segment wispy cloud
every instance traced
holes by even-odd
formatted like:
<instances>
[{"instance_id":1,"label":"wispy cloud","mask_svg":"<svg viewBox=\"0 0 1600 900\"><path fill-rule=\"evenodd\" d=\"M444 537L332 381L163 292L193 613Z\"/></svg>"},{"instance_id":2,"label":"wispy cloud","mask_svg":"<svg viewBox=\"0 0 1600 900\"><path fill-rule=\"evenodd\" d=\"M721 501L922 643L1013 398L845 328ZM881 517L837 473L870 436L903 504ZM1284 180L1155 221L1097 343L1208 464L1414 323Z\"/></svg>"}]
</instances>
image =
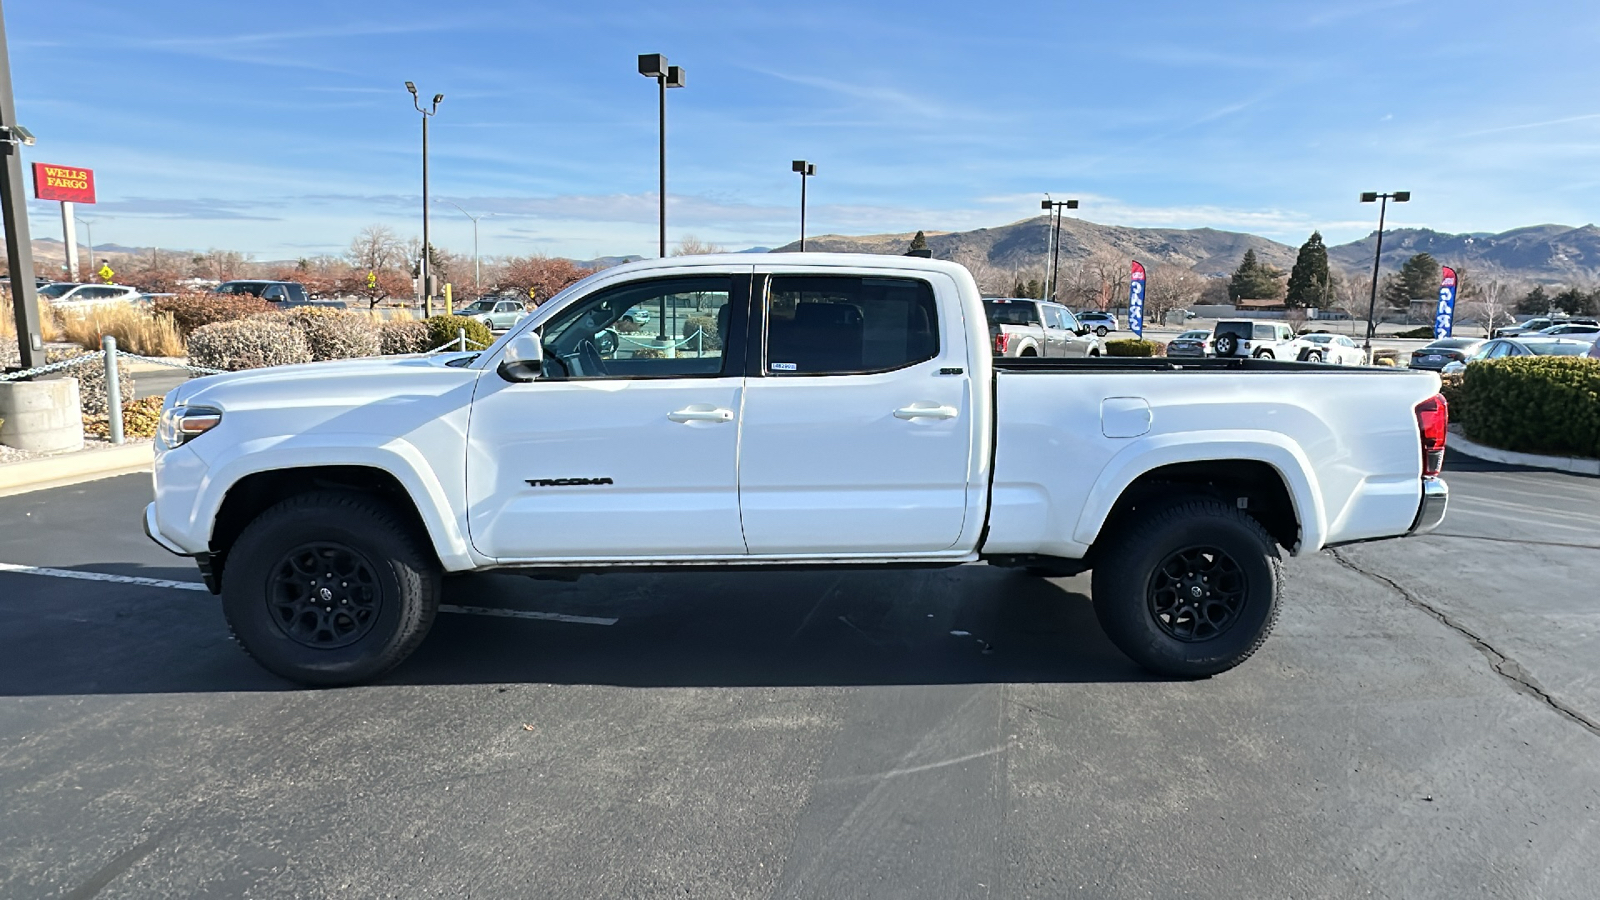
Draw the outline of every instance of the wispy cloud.
<instances>
[{"instance_id":1,"label":"wispy cloud","mask_svg":"<svg viewBox=\"0 0 1600 900\"><path fill-rule=\"evenodd\" d=\"M1472 137L1547 127L1600 119L1600 113L1592 113L1534 122L1497 127L1462 133L1461 137Z\"/></svg>"}]
</instances>

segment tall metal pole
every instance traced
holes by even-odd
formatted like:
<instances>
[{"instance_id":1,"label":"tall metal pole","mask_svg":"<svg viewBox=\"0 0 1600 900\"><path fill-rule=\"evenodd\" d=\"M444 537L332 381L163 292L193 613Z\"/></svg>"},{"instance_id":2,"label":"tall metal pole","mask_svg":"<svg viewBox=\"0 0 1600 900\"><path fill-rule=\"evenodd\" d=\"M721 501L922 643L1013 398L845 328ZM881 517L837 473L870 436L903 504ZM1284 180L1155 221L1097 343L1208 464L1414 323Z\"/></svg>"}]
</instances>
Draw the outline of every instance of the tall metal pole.
<instances>
[{"instance_id":1,"label":"tall metal pole","mask_svg":"<svg viewBox=\"0 0 1600 900\"><path fill-rule=\"evenodd\" d=\"M659 96L659 255L664 259L667 255L666 222L666 208L667 202L666 179L666 78L664 75L658 78Z\"/></svg>"},{"instance_id":2,"label":"tall metal pole","mask_svg":"<svg viewBox=\"0 0 1600 900\"><path fill-rule=\"evenodd\" d=\"M1062 214L1061 207L1057 206L1055 210L1055 221L1051 273L1050 291L1048 299L1055 302L1059 287L1059 260L1061 221Z\"/></svg>"},{"instance_id":3,"label":"tall metal pole","mask_svg":"<svg viewBox=\"0 0 1600 900\"><path fill-rule=\"evenodd\" d=\"M428 163L429 141L428 114L422 116L422 193L423 213L422 246L420 267L421 283L421 292L423 296L425 310L431 317L431 308L432 294L429 282L430 233L429 228L429 170Z\"/></svg>"},{"instance_id":4,"label":"tall metal pole","mask_svg":"<svg viewBox=\"0 0 1600 900\"><path fill-rule=\"evenodd\" d=\"M468 217L472 219L473 226L474 238L473 244L474 248L473 254L474 260L474 300L481 296L481 274L479 260L478 221L477 217Z\"/></svg>"},{"instance_id":5,"label":"tall metal pole","mask_svg":"<svg viewBox=\"0 0 1600 900\"><path fill-rule=\"evenodd\" d=\"M15 129L17 123L3 11L0 7L0 128L4 129L0 150L5 156L3 169L0 173L0 211L5 231L6 251L12 285L12 296L21 369L30 369L45 362L39 309L37 299L19 141Z\"/></svg>"},{"instance_id":6,"label":"tall metal pole","mask_svg":"<svg viewBox=\"0 0 1600 900\"><path fill-rule=\"evenodd\" d=\"M1367 330L1363 349L1369 364L1372 360L1371 351L1372 340L1375 330L1374 318L1375 314L1376 292L1378 282L1384 224L1388 195L1384 194L1380 196L1380 217L1372 278Z\"/></svg>"},{"instance_id":7,"label":"tall metal pole","mask_svg":"<svg viewBox=\"0 0 1600 900\"><path fill-rule=\"evenodd\" d=\"M70 201L60 201L64 237L65 241L65 265L69 274L62 280L69 281L75 280L78 267L78 252L75 233L74 204Z\"/></svg>"},{"instance_id":8,"label":"tall metal pole","mask_svg":"<svg viewBox=\"0 0 1600 900\"><path fill-rule=\"evenodd\" d=\"M799 252L805 252L805 232L806 210L806 195L807 175L803 170L801 173L802 186L800 210L800 239Z\"/></svg>"}]
</instances>

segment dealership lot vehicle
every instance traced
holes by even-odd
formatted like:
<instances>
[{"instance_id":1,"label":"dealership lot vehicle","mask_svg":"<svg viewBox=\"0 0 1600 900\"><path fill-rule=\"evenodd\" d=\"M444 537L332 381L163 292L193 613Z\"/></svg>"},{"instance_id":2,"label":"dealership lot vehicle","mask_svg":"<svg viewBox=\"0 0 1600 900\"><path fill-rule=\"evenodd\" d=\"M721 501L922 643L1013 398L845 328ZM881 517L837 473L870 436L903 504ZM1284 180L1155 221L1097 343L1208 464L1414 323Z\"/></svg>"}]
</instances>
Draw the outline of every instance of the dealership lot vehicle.
<instances>
[{"instance_id":1,"label":"dealership lot vehicle","mask_svg":"<svg viewBox=\"0 0 1600 900\"><path fill-rule=\"evenodd\" d=\"M1102 356L1103 346L1097 338L1090 336L1088 327L1080 323L1066 307L1053 303L1028 299L986 298L984 302L993 352L996 356L1019 358L1084 358Z\"/></svg>"},{"instance_id":2,"label":"dealership lot vehicle","mask_svg":"<svg viewBox=\"0 0 1600 900\"><path fill-rule=\"evenodd\" d=\"M1548 337L1540 335L1530 335L1517 338L1501 338L1485 342L1466 359L1448 362L1441 370L1443 374L1454 374L1464 371L1467 365L1478 360L1547 355L1564 356L1583 356L1589 354L1592 347L1591 342L1570 338Z\"/></svg>"},{"instance_id":3,"label":"dealership lot vehicle","mask_svg":"<svg viewBox=\"0 0 1600 900\"><path fill-rule=\"evenodd\" d=\"M311 299L304 286L295 282L248 279L224 282L212 290L217 294L244 294L257 297L285 308L304 306L316 306L340 309L346 308L346 303L339 301Z\"/></svg>"},{"instance_id":4,"label":"dealership lot vehicle","mask_svg":"<svg viewBox=\"0 0 1600 900\"><path fill-rule=\"evenodd\" d=\"M1564 316L1538 316L1519 323L1494 330L1493 337L1515 337L1533 334L1557 326L1570 324L1600 326L1600 321L1593 318L1571 318Z\"/></svg>"},{"instance_id":5,"label":"dealership lot vehicle","mask_svg":"<svg viewBox=\"0 0 1600 900\"><path fill-rule=\"evenodd\" d=\"M1542 329L1536 333L1543 335L1566 337L1581 337L1591 335L1600 334L1600 325L1575 322L1567 322Z\"/></svg>"},{"instance_id":6,"label":"dealership lot vehicle","mask_svg":"<svg viewBox=\"0 0 1600 900\"><path fill-rule=\"evenodd\" d=\"M1212 345L1216 357L1246 357L1268 359L1294 360L1310 345L1298 339L1289 324L1274 322L1256 322L1248 320L1219 321L1215 327Z\"/></svg>"},{"instance_id":7,"label":"dealership lot vehicle","mask_svg":"<svg viewBox=\"0 0 1600 900\"><path fill-rule=\"evenodd\" d=\"M1081 312L1077 315L1078 321L1089 328L1098 336L1103 338L1110 332L1118 330L1118 321L1115 314L1096 310L1088 310Z\"/></svg>"},{"instance_id":8,"label":"dealership lot vehicle","mask_svg":"<svg viewBox=\"0 0 1600 900\"><path fill-rule=\"evenodd\" d=\"M1212 355L1211 339L1211 332L1203 329L1183 332L1168 343L1166 354L1169 357L1204 357Z\"/></svg>"},{"instance_id":9,"label":"dealership lot vehicle","mask_svg":"<svg viewBox=\"0 0 1600 900\"><path fill-rule=\"evenodd\" d=\"M475 318L494 331L503 331L512 327L528 314L525 306L521 301L502 298L488 297L479 299L461 308L460 315Z\"/></svg>"},{"instance_id":10,"label":"dealership lot vehicle","mask_svg":"<svg viewBox=\"0 0 1600 900\"><path fill-rule=\"evenodd\" d=\"M136 301L140 294L136 288L121 285L83 284L56 282L39 289L37 293L40 299L48 301L53 308L62 309L83 308Z\"/></svg>"},{"instance_id":11,"label":"dealership lot vehicle","mask_svg":"<svg viewBox=\"0 0 1600 900\"><path fill-rule=\"evenodd\" d=\"M1447 492L1440 479L1446 418L1435 374L1238 361L994 359L985 304L964 267L920 258L777 253L757 263L735 254L648 261L603 270L563 291L483 353L322 363L198 378L167 395L144 529L167 550L194 557L244 648L275 674L314 684L363 682L395 666L419 645L438 607L441 573L511 569L566 576L636 567L951 566L980 561L1058 575L1094 569L1095 612L1113 643L1150 671L1195 678L1227 670L1253 655L1272 627L1281 587L1279 548L1301 555L1328 545L1430 531L1443 518ZM641 302L676 308L687 296L717 321L718 347L604 360L594 338Z\"/></svg>"},{"instance_id":12,"label":"dealership lot vehicle","mask_svg":"<svg viewBox=\"0 0 1600 900\"><path fill-rule=\"evenodd\" d=\"M1365 361L1364 353L1348 336L1325 333L1313 333L1300 336L1300 340L1304 345L1297 358L1303 361L1326 363L1336 365L1362 365Z\"/></svg>"},{"instance_id":13,"label":"dealership lot vehicle","mask_svg":"<svg viewBox=\"0 0 1600 900\"><path fill-rule=\"evenodd\" d=\"M1408 365L1414 369L1442 370L1450 362L1463 362L1473 356L1486 341L1476 338L1452 338L1438 339L1412 352Z\"/></svg>"}]
</instances>

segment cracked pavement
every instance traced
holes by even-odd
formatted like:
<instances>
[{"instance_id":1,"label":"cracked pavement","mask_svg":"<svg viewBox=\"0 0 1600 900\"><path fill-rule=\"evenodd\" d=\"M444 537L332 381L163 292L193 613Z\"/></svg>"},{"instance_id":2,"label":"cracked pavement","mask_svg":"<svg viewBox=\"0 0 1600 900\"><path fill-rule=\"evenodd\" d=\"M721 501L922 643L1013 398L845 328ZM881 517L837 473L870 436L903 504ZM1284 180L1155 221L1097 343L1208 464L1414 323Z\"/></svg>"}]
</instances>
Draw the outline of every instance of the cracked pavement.
<instances>
[{"instance_id":1,"label":"cracked pavement","mask_svg":"<svg viewBox=\"0 0 1600 900\"><path fill-rule=\"evenodd\" d=\"M448 603L619 620L613 627L498 617L442 616L418 656L377 686L323 692L293 689L263 673L231 645L214 598L201 592L0 572L0 897L490 896L695 897L1594 897L1592 867L1600 837L1600 480L1484 465L1451 456L1452 513L1436 536L1353 546L1288 562L1288 600L1276 633L1244 667L1205 682L1148 679L1105 642L1087 605L1088 576L1046 581L981 566L939 571L617 575L556 584L502 575L452 579ZM0 500L0 563L189 581L197 574L138 533L149 477L130 476Z\"/></svg>"}]
</instances>

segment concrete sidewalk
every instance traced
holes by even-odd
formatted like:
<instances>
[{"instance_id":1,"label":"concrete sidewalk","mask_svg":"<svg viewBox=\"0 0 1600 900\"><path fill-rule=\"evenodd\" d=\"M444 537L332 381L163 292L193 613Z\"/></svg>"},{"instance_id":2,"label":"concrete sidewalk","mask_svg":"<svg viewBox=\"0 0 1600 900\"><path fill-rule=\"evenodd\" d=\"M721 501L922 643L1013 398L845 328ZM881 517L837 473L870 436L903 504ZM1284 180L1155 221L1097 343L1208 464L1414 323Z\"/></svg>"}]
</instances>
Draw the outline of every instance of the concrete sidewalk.
<instances>
[{"instance_id":1,"label":"concrete sidewalk","mask_svg":"<svg viewBox=\"0 0 1600 900\"><path fill-rule=\"evenodd\" d=\"M0 497L150 469L153 461L153 442L146 439L133 441L120 446L95 448L9 463L0 464Z\"/></svg>"}]
</instances>

